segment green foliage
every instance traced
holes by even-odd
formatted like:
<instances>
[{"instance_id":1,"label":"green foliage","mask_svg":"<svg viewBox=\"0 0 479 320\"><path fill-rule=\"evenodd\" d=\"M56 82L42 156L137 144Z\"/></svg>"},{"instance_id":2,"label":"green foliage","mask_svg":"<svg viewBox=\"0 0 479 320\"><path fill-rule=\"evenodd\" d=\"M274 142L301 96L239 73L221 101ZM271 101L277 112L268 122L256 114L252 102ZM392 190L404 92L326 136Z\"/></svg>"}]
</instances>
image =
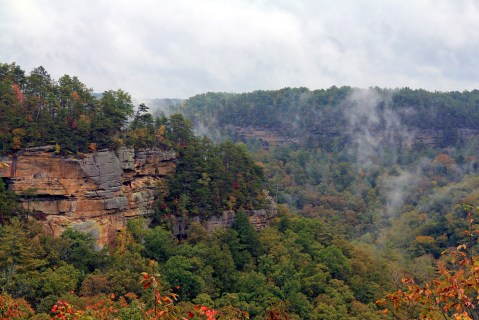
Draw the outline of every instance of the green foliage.
<instances>
[{"instance_id":1,"label":"green foliage","mask_svg":"<svg viewBox=\"0 0 479 320\"><path fill-rule=\"evenodd\" d=\"M249 221L247 213L243 210L239 210L235 215L235 218L233 224L233 229L237 232L239 239L239 244L243 246L243 248L256 257L260 256L262 250L258 235L256 231Z\"/></svg>"},{"instance_id":2,"label":"green foliage","mask_svg":"<svg viewBox=\"0 0 479 320\"><path fill-rule=\"evenodd\" d=\"M153 272L160 272L163 283L175 293L185 306L188 301L214 306L230 315L247 313L253 318L263 319L274 313L282 314L287 311L291 318L314 319L320 317L343 316L350 318L374 314L375 310L365 306L382 294L385 280L376 274L373 267L381 265L371 256L350 246L348 242L327 233L321 222L303 218L289 217L287 223L281 224L281 231L274 225L259 232L255 231L249 223L246 212L239 210L232 229L220 229L205 234L198 225L198 236L191 242L176 242L171 232L161 227L145 230L145 222L140 220L131 221L125 231L119 233L114 246L108 254L105 250L95 251L91 237L69 229L60 238L54 239L43 234L41 230L14 219L1 230L0 252L6 256L15 250L14 260L3 259L2 270L9 270L9 263L15 263L15 272L11 274L11 280L4 283L4 290L15 296L22 296L38 311L48 312L56 301L68 296L68 300L84 303L82 299L96 299L102 295L141 297L137 301L130 297L131 304L118 307L118 313L135 317L144 310L141 303L151 295L143 293L138 276L141 270L150 270L146 258L155 258L159 263ZM333 305L330 311L325 305ZM80 298L71 292L78 292Z\"/></svg>"},{"instance_id":3,"label":"green foliage","mask_svg":"<svg viewBox=\"0 0 479 320\"><path fill-rule=\"evenodd\" d=\"M351 271L351 267L348 260L344 255L342 251L335 245L331 245L319 251L317 259L322 263L326 265L334 278L343 279L347 277Z\"/></svg>"},{"instance_id":4,"label":"green foliage","mask_svg":"<svg viewBox=\"0 0 479 320\"><path fill-rule=\"evenodd\" d=\"M64 261L68 262L84 273L92 272L106 263L107 258L103 252L95 250L95 243L90 235L72 229L68 229L63 232L61 238L67 241L65 244L68 248L64 256Z\"/></svg>"},{"instance_id":5,"label":"green foliage","mask_svg":"<svg viewBox=\"0 0 479 320\"><path fill-rule=\"evenodd\" d=\"M11 219L12 217L17 216L22 216L25 214L23 210L17 201L17 197L13 192L6 190L5 185L2 179L0 179L0 223L4 223Z\"/></svg>"},{"instance_id":6,"label":"green foliage","mask_svg":"<svg viewBox=\"0 0 479 320\"><path fill-rule=\"evenodd\" d=\"M234 209L244 208L249 209L260 207L258 196L264 187L265 181L262 170L253 163L244 148L231 142L226 142L216 146L207 138L196 139L190 138L185 146L184 140L177 146L180 157L175 174L170 176L168 180L169 193L165 198L168 211L186 219L188 215L210 216L221 213L225 208Z\"/></svg>"},{"instance_id":7,"label":"green foliage","mask_svg":"<svg viewBox=\"0 0 479 320\"><path fill-rule=\"evenodd\" d=\"M406 88L396 90L373 88L360 90L349 87L333 87L328 89L310 90L306 88L286 88L274 91L257 91L239 94L217 93L201 94L188 99L181 109L192 121L205 124L210 128L228 126L271 128L287 137L301 137L302 143L310 147L320 147L329 151L347 141L348 131L342 127L346 122L344 111L355 105L350 99L353 92L376 95L383 101L389 101L393 110L397 111L401 122L411 129L439 129L443 134L442 144L450 146L460 141L457 130L461 128L476 128L479 120L479 115L475 109L479 96L478 90L459 92L431 92ZM376 124L376 129L380 130L385 128L387 121L381 121ZM295 119L293 126L290 119ZM331 133L336 140L331 139Z\"/></svg>"},{"instance_id":8,"label":"green foliage","mask_svg":"<svg viewBox=\"0 0 479 320\"><path fill-rule=\"evenodd\" d=\"M147 231L144 237L144 241L145 255L149 258L153 259L159 262L164 262L168 260L173 254L175 247L175 242L171 233L161 226L158 226L153 229Z\"/></svg>"},{"instance_id":9,"label":"green foliage","mask_svg":"<svg viewBox=\"0 0 479 320\"><path fill-rule=\"evenodd\" d=\"M83 152L88 152L91 145L96 144L99 149L119 147L124 144L139 148L150 147L159 145L155 135L155 122L146 105L141 104L131 124L131 131L126 131L130 118L135 115L134 106L128 93L120 89L104 91L98 99L92 91L75 76L64 75L56 82L43 67L34 68L26 77L24 71L14 64L1 64L0 79L0 121L2 128L0 135L0 152L9 153L24 147L47 145L56 145L56 153Z\"/></svg>"},{"instance_id":10,"label":"green foliage","mask_svg":"<svg viewBox=\"0 0 479 320\"><path fill-rule=\"evenodd\" d=\"M12 284L12 280L18 272L35 270L37 268L43 265L45 263L38 256L38 244L36 240L31 238L35 236L34 230L29 229L21 222L15 218L2 228L0 238L0 263L1 281L0 283L3 291Z\"/></svg>"},{"instance_id":11,"label":"green foliage","mask_svg":"<svg viewBox=\"0 0 479 320\"><path fill-rule=\"evenodd\" d=\"M249 264L253 262L253 258L251 252L251 247L248 251L246 244L242 243L239 237L237 232L233 229L228 229L223 231L219 237L220 241L225 245L227 245L230 252L235 265L238 270L244 270Z\"/></svg>"},{"instance_id":12,"label":"green foliage","mask_svg":"<svg viewBox=\"0 0 479 320\"><path fill-rule=\"evenodd\" d=\"M169 285L178 293L180 298L184 300L190 300L197 296L201 292L203 285L204 287L203 281L199 275L195 274L201 265L201 261L198 259L181 256L174 256L167 260L162 269L162 271Z\"/></svg>"},{"instance_id":13,"label":"green foliage","mask_svg":"<svg viewBox=\"0 0 479 320\"><path fill-rule=\"evenodd\" d=\"M73 266L65 264L59 266L55 269L48 268L42 273L40 277L43 281L41 288L41 295L52 295L50 294L60 295L75 290L80 279L80 271Z\"/></svg>"},{"instance_id":14,"label":"green foliage","mask_svg":"<svg viewBox=\"0 0 479 320\"><path fill-rule=\"evenodd\" d=\"M184 147L188 145L194 138L193 129L191 122L186 118L182 115L177 113L178 114L172 114L167 120L165 124L166 128L165 137L167 140L172 142L175 146L180 147Z\"/></svg>"},{"instance_id":15,"label":"green foliage","mask_svg":"<svg viewBox=\"0 0 479 320\"><path fill-rule=\"evenodd\" d=\"M130 293L141 294L141 287L138 281L137 270L134 266L130 266L130 268L124 266L122 267L118 267L114 264L101 274L106 278L108 287L104 289L105 293L111 294L112 293L117 296L124 295ZM141 264L144 270L146 263Z\"/></svg>"},{"instance_id":16,"label":"green foliage","mask_svg":"<svg viewBox=\"0 0 479 320\"><path fill-rule=\"evenodd\" d=\"M390 227L396 218L412 210L411 205L419 213L425 213L427 218L414 227L404 228L397 234L401 248L408 255L432 254L437 258L444 248L458 242L457 212L452 213L454 204L470 197L457 184L477 173L479 161L473 150L477 150L477 127L479 119L476 106L479 99L479 91L449 92L431 92L406 88L395 90L375 88L363 89L331 87L327 89L286 88L274 91L256 91L242 94L208 93L191 97L179 109L196 124L205 125L210 130L238 141L246 141L256 160L263 165L273 198L280 203L284 203L306 216L321 219L331 231L348 237L365 239L382 247L396 229ZM370 104L372 113L360 114L359 125L351 126L350 115ZM356 100L356 95L374 97L375 102ZM369 163L361 162L359 154L369 152ZM427 237L433 237L435 242L427 244L423 241ZM401 183L408 176L418 180ZM453 188L453 193L448 195L449 186ZM228 205L234 206L234 201L229 201ZM469 190L472 200L477 201Z\"/></svg>"}]
</instances>

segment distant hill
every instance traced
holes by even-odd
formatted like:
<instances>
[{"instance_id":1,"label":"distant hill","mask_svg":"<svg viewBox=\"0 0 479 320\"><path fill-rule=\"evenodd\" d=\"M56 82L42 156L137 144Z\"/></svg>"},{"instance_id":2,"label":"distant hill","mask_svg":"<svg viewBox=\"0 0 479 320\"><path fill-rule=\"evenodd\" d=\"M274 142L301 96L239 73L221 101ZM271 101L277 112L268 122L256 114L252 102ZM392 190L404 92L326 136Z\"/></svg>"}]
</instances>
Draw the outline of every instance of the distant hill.
<instances>
[{"instance_id":1,"label":"distant hill","mask_svg":"<svg viewBox=\"0 0 479 320\"><path fill-rule=\"evenodd\" d=\"M423 144L435 146L451 146L479 134L479 91L451 92L430 92L425 90L372 88L362 89L347 87L332 87L327 89L311 90L304 88L286 88L274 91L257 91L239 94L223 93L208 93L195 96L186 100L179 109L198 126L242 135L246 131L270 131L272 136L282 136L294 141L298 140L302 146L319 147L332 150L339 145L357 142L358 138L369 138L382 136L389 141L406 145L411 144L419 147ZM279 141L286 140L280 137Z\"/></svg>"}]
</instances>

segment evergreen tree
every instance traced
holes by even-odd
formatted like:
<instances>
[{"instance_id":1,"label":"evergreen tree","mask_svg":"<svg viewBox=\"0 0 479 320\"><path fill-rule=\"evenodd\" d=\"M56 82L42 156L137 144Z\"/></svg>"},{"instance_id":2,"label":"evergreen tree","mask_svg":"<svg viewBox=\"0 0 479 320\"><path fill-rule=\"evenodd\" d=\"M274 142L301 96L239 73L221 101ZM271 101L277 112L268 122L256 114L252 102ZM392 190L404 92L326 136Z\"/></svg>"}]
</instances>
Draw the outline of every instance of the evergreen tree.
<instances>
[{"instance_id":1,"label":"evergreen tree","mask_svg":"<svg viewBox=\"0 0 479 320\"><path fill-rule=\"evenodd\" d=\"M262 248L259 239L259 235L251 224L249 220L248 215L245 210L241 209L235 214L234 224L233 222L233 228L238 234L240 244L244 245L244 248L249 252L255 257L259 257L262 252Z\"/></svg>"}]
</instances>

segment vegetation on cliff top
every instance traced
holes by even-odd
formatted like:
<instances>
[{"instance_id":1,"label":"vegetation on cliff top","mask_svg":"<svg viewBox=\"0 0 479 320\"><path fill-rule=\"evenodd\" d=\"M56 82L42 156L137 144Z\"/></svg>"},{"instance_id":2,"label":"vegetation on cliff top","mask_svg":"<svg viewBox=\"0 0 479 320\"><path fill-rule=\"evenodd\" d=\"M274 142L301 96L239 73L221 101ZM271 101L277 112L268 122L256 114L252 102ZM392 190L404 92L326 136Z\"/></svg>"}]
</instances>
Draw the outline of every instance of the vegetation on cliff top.
<instances>
[{"instance_id":1,"label":"vegetation on cliff top","mask_svg":"<svg viewBox=\"0 0 479 320\"><path fill-rule=\"evenodd\" d=\"M215 145L209 139L196 137L193 132L191 122L179 114L174 114L169 117L163 115L154 118L145 104L140 104L135 112L130 95L122 90L113 90L105 91L98 97L77 78L65 75L56 82L43 67L36 68L28 75L16 64L0 64L0 151L4 154L10 154L27 147L43 146L47 144L56 145L55 153L67 155L123 146L135 148L172 148L178 152L178 163L176 173L168 178L169 193L162 198L157 212L163 214L173 213L180 216L186 213L201 215L213 215L227 209L244 209L260 208L265 197L260 194L265 187L263 172L249 157L245 149L238 145L228 142ZM18 208L10 207L0 214L4 217L18 212ZM9 193L2 193L6 197Z\"/></svg>"}]
</instances>

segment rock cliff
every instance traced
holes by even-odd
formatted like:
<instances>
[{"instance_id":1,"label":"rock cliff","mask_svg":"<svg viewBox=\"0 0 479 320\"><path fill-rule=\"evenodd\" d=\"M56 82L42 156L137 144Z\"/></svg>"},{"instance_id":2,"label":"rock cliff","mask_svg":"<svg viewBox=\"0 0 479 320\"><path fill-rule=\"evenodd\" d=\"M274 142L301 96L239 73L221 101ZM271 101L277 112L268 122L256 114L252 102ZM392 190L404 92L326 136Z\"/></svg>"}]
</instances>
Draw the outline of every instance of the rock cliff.
<instances>
[{"instance_id":1,"label":"rock cliff","mask_svg":"<svg viewBox=\"0 0 479 320\"><path fill-rule=\"evenodd\" d=\"M236 212L233 210L226 210L220 215L204 217L196 215L194 215L184 218L180 216L169 215L164 218L171 222L171 228L174 235L179 238L185 237L188 233L188 226L193 222L199 222L204 226L206 230L211 231L219 227L223 227L228 228L233 226L235 216ZM270 204L266 209L248 210L246 211L250 222L256 230L260 230L268 226L273 218L277 217L277 205L271 197L270 200Z\"/></svg>"},{"instance_id":2,"label":"rock cliff","mask_svg":"<svg viewBox=\"0 0 479 320\"><path fill-rule=\"evenodd\" d=\"M23 206L31 210L39 211L45 214L47 227L54 236L59 235L67 227L91 233L99 245L109 243L128 218L152 214L153 205L159 192L165 188L165 175L175 171L176 153L170 150L153 149L140 151L121 147L117 152L104 150L78 157L64 157L55 154L53 145L44 147L25 149L10 159L10 169L2 171L2 175L7 181L11 190L15 191L21 198Z\"/></svg>"},{"instance_id":3,"label":"rock cliff","mask_svg":"<svg viewBox=\"0 0 479 320\"><path fill-rule=\"evenodd\" d=\"M414 129L408 130L406 135L404 130L369 130L371 136L382 138L393 141L402 141L403 145L407 147L422 146L433 147L437 147L446 143L452 145L456 144L459 141L469 141L479 137L479 129L460 128L459 129L445 132L445 130L431 129ZM261 144L262 148L267 150L272 146L282 147L292 144L301 144L305 142L301 137L287 136L282 135L279 127L275 129L264 127L244 127L229 125L222 127L225 131L230 132L237 137L237 139L244 142L251 138L257 139ZM334 127L324 127L319 130L307 132L314 137L325 137L331 139L347 135L347 132L343 132Z\"/></svg>"},{"instance_id":4,"label":"rock cliff","mask_svg":"<svg viewBox=\"0 0 479 320\"><path fill-rule=\"evenodd\" d=\"M165 175L175 172L177 159L174 150L150 149L137 151L123 147L116 151L105 150L73 157L65 157L56 154L54 145L44 147L24 149L8 159L2 159L11 166L0 170L0 175L20 198L25 208L42 214L45 218L45 226L52 235L58 236L68 227L91 234L99 246L110 243L125 224L128 219L151 215L159 193L167 191ZM200 221L209 231L218 226L230 228L234 219L235 211L226 211L220 216L191 216L184 219L178 216L171 216L173 233L180 236L187 234L188 224L194 221ZM277 210L276 205L271 198L271 205L266 209L248 211L250 221L256 229L261 229L268 225L270 219L276 216Z\"/></svg>"}]
</instances>

